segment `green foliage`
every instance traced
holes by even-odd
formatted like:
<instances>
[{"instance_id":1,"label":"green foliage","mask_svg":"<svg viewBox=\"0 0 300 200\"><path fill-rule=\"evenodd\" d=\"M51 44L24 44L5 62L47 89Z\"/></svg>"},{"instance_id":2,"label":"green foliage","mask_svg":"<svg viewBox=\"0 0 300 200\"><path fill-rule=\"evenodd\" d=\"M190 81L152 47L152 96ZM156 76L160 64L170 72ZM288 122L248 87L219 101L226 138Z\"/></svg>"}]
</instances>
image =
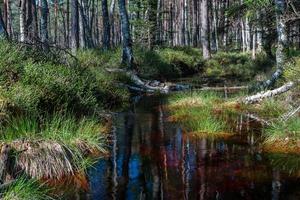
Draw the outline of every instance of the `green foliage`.
<instances>
[{"instance_id":1,"label":"green foliage","mask_svg":"<svg viewBox=\"0 0 300 200\"><path fill-rule=\"evenodd\" d=\"M54 199L48 195L47 194L51 191L44 186L45 185L41 185L35 180L27 180L24 178L19 178L2 193L2 198L0 199L7 200L49 200Z\"/></svg>"},{"instance_id":2,"label":"green foliage","mask_svg":"<svg viewBox=\"0 0 300 200\"><path fill-rule=\"evenodd\" d=\"M137 67L141 75L146 78L162 78L160 79L169 78L174 78L182 76L190 75L200 71L202 67L203 63L201 53L202 52L198 49L186 47L168 48L159 48L152 50L146 50L136 46L135 51L135 55L136 59Z\"/></svg>"},{"instance_id":3,"label":"green foliage","mask_svg":"<svg viewBox=\"0 0 300 200\"><path fill-rule=\"evenodd\" d=\"M256 59L252 60L249 54L243 53L232 53L220 52L214 55L213 55L212 59L208 60L205 64L205 74L209 76L229 76L234 77L245 80L249 80L251 78L259 71L264 71L273 66L273 64L267 57L264 53L257 55Z\"/></svg>"},{"instance_id":4,"label":"green foliage","mask_svg":"<svg viewBox=\"0 0 300 200\"><path fill-rule=\"evenodd\" d=\"M289 62L288 62L284 71L284 76L287 80L292 81L299 80L300 74L300 56L296 57L295 57Z\"/></svg>"},{"instance_id":5,"label":"green foliage","mask_svg":"<svg viewBox=\"0 0 300 200\"><path fill-rule=\"evenodd\" d=\"M299 141L300 139L300 118L296 117L298 118L293 118L287 121L288 122L280 121L279 121L275 123L271 126L265 129L266 140L267 144L269 142L283 141L287 139L290 140Z\"/></svg>"},{"instance_id":6,"label":"green foliage","mask_svg":"<svg viewBox=\"0 0 300 200\"><path fill-rule=\"evenodd\" d=\"M1 91L3 96L10 100L13 105L22 111L29 112L53 111L58 110L70 110L78 112L91 112L113 106L120 105L128 99L128 93L124 90L116 86L117 78L106 73L101 66L104 61L100 59L109 57L103 53L98 55L92 51L88 51L79 55L79 60L76 65L68 66L59 62L60 57L57 56L58 61L55 61L55 56L52 58L47 57L46 61L34 51L22 46L3 42L0 45L0 84L4 87Z\"/></svg>"}]
</instances>

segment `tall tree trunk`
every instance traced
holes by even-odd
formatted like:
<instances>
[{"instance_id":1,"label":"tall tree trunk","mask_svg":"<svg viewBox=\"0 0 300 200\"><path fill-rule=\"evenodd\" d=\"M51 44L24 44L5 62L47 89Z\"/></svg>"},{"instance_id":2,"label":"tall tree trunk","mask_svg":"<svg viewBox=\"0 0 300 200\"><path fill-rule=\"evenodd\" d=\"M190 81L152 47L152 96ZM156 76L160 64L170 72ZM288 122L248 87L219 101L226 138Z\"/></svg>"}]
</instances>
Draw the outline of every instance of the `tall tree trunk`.
<instances>
[{"instance_id":1,"label":"tall tree trunk","mask_svg":"<svg viewBox=\"0 0 300 200\"><path fill-rule=\"evenodd\" d=\"M208 14L208 0L202 0L201 3L201 33L203 56L204 59L209 59L211 55L210 52L209 32Z\"/></svg>"},{"instance_id":2,"label":"tall tree trunk","mask_svg":"<svg viewBox=\"0 0 300 200\"><path fill-rule=\"evenodd\" d=\"M106 50L110 48L110 23L108 9L108 5L107 0L102 0L102 10L103 18L102 16L103 24L103 48Z\"/></svg>"},{"instance_id":3,"label":"tall tree trunk","mask_svg":"<svg viewBox=\"0 0 300 200\"><path fill-rule=\"evenodd\" d=\"M49 12L47 0L41 0L41 20L40 18L41 41L44 49L47 50L48 50L49 46L49 42L48 25L48 14Z\"/></svg>"},{"instance_id":4,"label":"tall tree trunk","mask_svg":"<svg viewBox=\"0 0 300 200\"><path fill-rule=\"evenodd\" d=\"M74 54L79 47L79 15L78 0L71 0L71 45L72 51Z\"/></svg>"},{"instance_id":5,"label":"tall tree trunk","mask_svg":"<svg viewBox=\"0 0 300 200\"><path fill-rule=\"evenodd\" d=\"M115 8L115 0L112 0L110 5L110 9L109 13L110 17L108 18L110 18L111 38L111 42L114 47L115 45L115 22L114 18Z\"/></svg>"},{"instance_id":6,"label":"tall tree trunk","mask_svg":"<svg viewBox=\"0 0 300 200\"><path fill-rule=\"evenodd\" d=\"M274 84L277 80L281 76L283 72L283 68L286 60L286 53L288 46L288 42L286 30L286 25L284 19L284 14L286 5L285 4L285 0L275 0L276 6L276 11L277 31L277 35L278 43L277 41L276 60L276 70L273 74L271 78L263 83L263 87L266 88L273 86Z\"/></svg>"},{"instance_id":7,"label":"tall tree trunk","mask_svg":"<svg viewBox=\"0 0 300 200\"><path fill-rule=\"evenodd\" d=\"M21 0L20 5L20 41L23 42L26 40L27 31L26 30L26 0Z\"/></svg>"},{"instance_id":8,"label":"tall tree trunk","mask_svg":"<svg viewBox=\"0 0 300 200\"><path fill-rule=\"evenodd\" d=\"M5 39L7 39L7 35L8 37L6 29L2 15L2 12L0 8L0 40Z\"/></svg>"},{"instance_id":9,"label":"tall tree trunk","mask_svg":"<svg viewBox=\"0 0 300 200\"><path fill-rule=\"evenodd\" d=\"M133 68L133 56L132 43L130 31L130 26L129 21L128 14L126 9L125 0L118 0L121 24L122 40L123 44L122 63L124 65L128 68L131 69Z\"/></svg>"},{"instance_id":10,"label":"tall tree trunk","mask_svg":"<svg viewBox=\"0 0 300 200\"><path fill-rule=\"evenodd\" d=\"M148 43L150 50L155 44L156 46L156 38L158 29L156 28L158 27L157 20L157 12L160 12L160 10L158 10L158 1L156 0L149 0L149 24L150 22L149 33ZM160 0L159 3L160 5Z\"/></svg>"}]
</instances>

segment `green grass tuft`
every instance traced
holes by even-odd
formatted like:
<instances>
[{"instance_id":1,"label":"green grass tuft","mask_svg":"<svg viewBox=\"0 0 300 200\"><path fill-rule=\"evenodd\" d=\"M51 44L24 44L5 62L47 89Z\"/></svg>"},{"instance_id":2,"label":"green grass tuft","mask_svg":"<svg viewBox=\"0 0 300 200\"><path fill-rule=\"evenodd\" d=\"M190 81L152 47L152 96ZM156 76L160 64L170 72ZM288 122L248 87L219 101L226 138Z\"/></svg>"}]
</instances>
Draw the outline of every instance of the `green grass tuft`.
<instances>
[{"instance_id":1,"label":"green grass tuft","mask_svg":"<svg viewBox=\"0 0 300 200\"><path fill-rule=\"evenodd\" d=\"M211 92L202 92L198 93L193 93L192 95L189 93L182 93L174 95L169 98L169 106L171 113L171 119L178 122L183 124L187 131L191 132L195 132L198 136L207 136L216 137L223 134L227 129L226 123L224 121L217 117L216 113L214 113L214 104L221 102L221 98L215 93Z\"/></svg>"},{"instance_id":2,"label":"green grass tuft","mask_svg":"<svg viewBox=\"0 0 300 200\"><path fill-rule=\"evenodd\" d=\"M51 191L43 185L41 185L35 180L27 180L24 178L19 178L11 185L1 194L3 200L49 200L54 199L47 194Z\"/></svg>"}]
</instances>

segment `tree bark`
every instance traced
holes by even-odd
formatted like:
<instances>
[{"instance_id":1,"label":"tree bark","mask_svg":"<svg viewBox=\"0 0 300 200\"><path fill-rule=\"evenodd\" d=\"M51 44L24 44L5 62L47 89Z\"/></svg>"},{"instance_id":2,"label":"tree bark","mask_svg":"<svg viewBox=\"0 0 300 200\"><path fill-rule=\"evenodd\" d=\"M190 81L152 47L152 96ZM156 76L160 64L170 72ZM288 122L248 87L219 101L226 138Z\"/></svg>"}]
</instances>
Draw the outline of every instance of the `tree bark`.
<instances>
[{"instance_id":1,"label":"tree bark","mask_svg":"<svg viewBox=\"0 0 300 200\"><path fill-rule=\"evenodd\" d=\"M71 0L71 48L73 53L75 53L79 47L79 15L78 0Z\"/></svg>"},{"instance_id":2,"label":"tree bark","mask_svg":"<svg viewBox=\"0 0 300 200\"><path fill-rule=\"evenodd\" d=\"M8 35L7 33L5 24L3 20L1 9L0 10L0 40L5 39L7 39Z\"/></svg>"},{"instance_id":3,"label":"tree bark","mask_svg":"<svg viewBox=\"0 0 300 200\"><path fill-rule=\"evenodd\" d=\"M103 24L103 48L106 50L110 48L110 23L108 9L108 5L107 0L102 0L102 10L103 18L102 16Z\"/></svg>"},{"instance_id":4,"label":"tree bark","mask_svg":"<svg viewBox=\"0 0 300 200\"><path fill-rule=\"evenodd\" d=\"M284 20L285 5L285 1L283 0L275 0L276 6L276 11L277 31L277 39L278 37L276 56L276 70L271 77L271 78L263 83L263 88L268 88L274 85L275 82L280 78L283 73L283 69L286 59L286 53L288 45L285 21Z\"/></svg>"},{"instance_id":5,"label":"tree bark","mask_svg":"<svg viewBox=\"0 0 300 200\"><path fill-rule=\"evenodd\" d=\"M41 33L41 41L44 49L47 50L49 49L49 42L48 25L48 12L49 14L48 4L47 0L41 0L41 17L40 21Z\"/></svg>"},{"instance_id":6,"label":"tree bark","mask_svg":"<svg viewBox=\"0 0 300 200\"><path fill-rule=\"evenodd\" d=\"M203 57L205 60L210 58L211 57L210 50L209 33L208 13L208 1L206 0L202 0L201 5L201 33Z\"/></svg>"},{"instance_id":7,"label":"tree bark","mask_svg":"<svg viewBox=\"0 0 300 200\"><path fill-rule=\"evenodd\" d=\"M122 61L122 65L126 66L127 68L132 69L133 67L133 58L132 41L130 31L130 27L128 15L126 7L125 0L118 0L119 5L119 9L121 24L122 40L123 46Z\"/></svg>"},{"instance_id":8,"label":"tree bark","mask_svg":"<svg viewBox=\"0 0 300 200\"><path fill-rule=\"evenodd\" d=\"M23 42L26 40L27 31L26 30L26 0L21 0L20 5L20 41Z\"/></svg>"},{"instance_id":9,"label":"tree bark","mask_svg":"<svg viewBox=\"0 0 300 200\"><path fill-rule=\"evenodd\" d=\"M269 90L265 92L263 92L247 97L241 101L244 103L247 104L251 104L259 102L263 100L264 99L272 97L286 92L295 87L295 82L289 82L284 85L280 87L273 90Z\"/></svg>"}]
</instances>

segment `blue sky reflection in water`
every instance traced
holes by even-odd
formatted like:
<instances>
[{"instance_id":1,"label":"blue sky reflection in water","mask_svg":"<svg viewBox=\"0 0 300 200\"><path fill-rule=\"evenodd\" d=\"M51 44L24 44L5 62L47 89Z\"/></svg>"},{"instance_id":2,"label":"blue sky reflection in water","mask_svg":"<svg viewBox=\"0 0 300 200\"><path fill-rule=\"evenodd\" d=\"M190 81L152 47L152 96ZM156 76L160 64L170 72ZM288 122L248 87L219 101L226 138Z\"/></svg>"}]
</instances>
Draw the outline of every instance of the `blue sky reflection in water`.
<instances>
[{"instance_id":1,"label":"blue sky reflection in water","mask_svg":"<svg viewBox=\"0 0 300 200\"><path fill-rule=\"evenodd\" d=\"M162 106L163 98L157 97L145 97L132 107L130 111L118 114L115 119L114 141L111 148L111 157L100 160L89 172L90 187L89 198L94 200L113 199L225 199L231 200L236 199L282 199L287 200L300 199L300 167L290 166L291 170L287 170L289 166L276 166L276 154L270 157L259 152L255 143L255 129L242 127L243 123L236 125L242 134L230 140L212 140L196 138L183 133L180 126L167 122L167 115Z\"/></svg>"}]
</instances>

